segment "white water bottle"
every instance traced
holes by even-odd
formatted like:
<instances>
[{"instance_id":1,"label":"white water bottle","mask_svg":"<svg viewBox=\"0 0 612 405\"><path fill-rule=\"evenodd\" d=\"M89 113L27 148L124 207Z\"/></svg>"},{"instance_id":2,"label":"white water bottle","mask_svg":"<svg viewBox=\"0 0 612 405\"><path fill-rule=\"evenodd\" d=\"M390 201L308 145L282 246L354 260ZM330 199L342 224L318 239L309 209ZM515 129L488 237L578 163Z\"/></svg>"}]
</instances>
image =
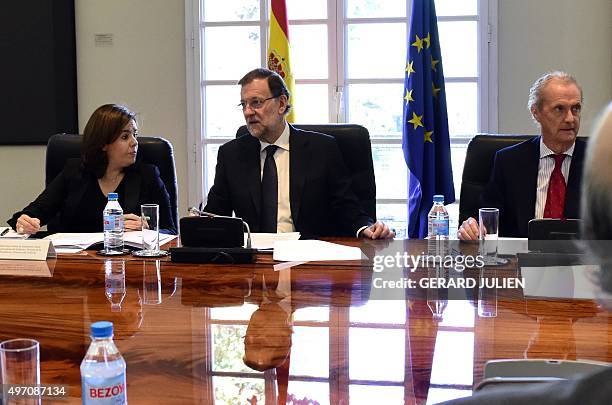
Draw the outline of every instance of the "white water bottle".
<instances>
[{"instance_id":1,"label":"white water bottle","mask_svg":"<svg viewBox=\"0 0 612 405\"><path fill-rule=\"evenodd\" d=\"M108 201L104 209L103 214L104 244L104 252L107 254L121 254L123 251L124 241L123 243L124 223L123 211L118 201L118 193L108 193Z\"/></svg>"},{"instance_id":2,"label":"white water bottle","mask_svg":"<svg viewBox=\"0 0 612 405\"><path fill-rule=\"evenodd\" d=\"M449 239L449 215L444 205L444 195L433 195L433 205L428 215L428 239Z\"/></svg>"},{"instance_id":3,"label":"white water bottle","mask_svg":"<svg viewBox=\"0 0 612 405\"><path fill-rule=\"evenodd\" d=\"M91 324L91 334L92 342L80 366L82 385L82 405L102 405L111 404L118 405L127 404L126 381L126 364L124 360L113 341L113 323L106 321L102 321Z\"/></svg>"}]
</instances>

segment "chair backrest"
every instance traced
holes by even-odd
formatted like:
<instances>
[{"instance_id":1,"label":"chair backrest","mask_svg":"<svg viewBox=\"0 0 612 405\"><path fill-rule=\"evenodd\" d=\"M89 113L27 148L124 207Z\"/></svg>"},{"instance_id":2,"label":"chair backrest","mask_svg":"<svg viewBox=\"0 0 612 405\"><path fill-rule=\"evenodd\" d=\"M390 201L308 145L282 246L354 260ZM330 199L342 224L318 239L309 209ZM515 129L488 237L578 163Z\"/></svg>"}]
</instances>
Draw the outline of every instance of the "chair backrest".
<instances>
[{"instance_id":1,"label":"chair backrest","mask_svg":"<svg viewBox=\"0 0 612 405\"><path fill-rule=\"evenodd\" d=\"M514 145L534 137L531 135L503 135L481 134L475 136L468 144L462 178L459 209L459 224L469 217L477 218L480 205L480 198L490 177L495 153L499 150L506 147Z\"/></svg>"},{"instance_id":2,"label":"chair backrest","mask_svg":"<svg viewBox=\"0 0 612 405\"><path fill-rule=\"evenodd\" d=\"M611 364L590 360L580 360L576 361L568 360L538 359L506 359L502 360L493 360L487 361L484 368L483 379L475 386L474 391L484 390L499 387L504 385L523 386L520 388L527 388L535 383L546 383L571 379L575 379L588 374L603 371L608 368Z\"/></svg>"},{"instance_id":3,"label":"chair backrest","mask_svg":"<svg viewBox=\"0 0 612 405\"><path fill-rule=\"evenodd\" d=\"M169 194L172 214L174 223L178 226L178 208L177 185L173 148L170 142L163 138L155 137L138 137L139 148L138 149L138 158L145 163L153 164L159 168L160 176ZM79 158L81 155L81 148L82 136L71 134L57 134L50 137L47 144L46 155L46 167L45 184L48 185L61 171L64 167L67 160L71 158ZM48 231L54 231L58 230L57 217L47 225Z\"/></svg>"},{"instance_id":4,"label":"chair backrest","mask_svg":"<svg viewBox=\"0 0 612 405\"><path fill-rule=\"evenodd\" d=\"M376 219L376 186L369 133L365 127L354 124L292 124L295 128L322 133L333 136L336 140L352 179L352 190L357 197L363 210L373 219ZM236 138L248 134L247 126L241 126L237 131Z\"/></svg>"}]
</instances>

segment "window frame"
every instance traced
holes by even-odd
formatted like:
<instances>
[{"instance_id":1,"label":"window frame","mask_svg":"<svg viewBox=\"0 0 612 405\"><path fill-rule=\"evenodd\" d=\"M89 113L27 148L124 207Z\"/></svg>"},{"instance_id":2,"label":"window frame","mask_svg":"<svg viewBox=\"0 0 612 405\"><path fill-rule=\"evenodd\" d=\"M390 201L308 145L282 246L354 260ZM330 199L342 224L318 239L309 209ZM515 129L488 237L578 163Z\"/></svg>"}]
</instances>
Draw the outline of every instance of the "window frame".
<instances>
[{"instance_id":1,"label":"window frame","mask_svg":"<svg viewBox=\"0 0 612 405\"><path fill-rule=\"evenodd\" d=\"M208 162L206 152L206 145L226 143L229 138L205 138L205 127L206 119L204 105L206 84L236 84L233 80L206 81L204 74L201 31L204 25L202 15L203 11L202 0L185 0L186 71L187 119L187 181L189 205L196 205L206 199ZM346 74L347 46L346 47L348 25L352 23L383 22L401 22L406 24L406 33L409 29L411 0L406 0L406 16L378 18L344 18L347 0L328 0L328 19L298 20L290 20L289 25L306 24L328 24L328 79L296 79L296 85L312 83L328 83L329 122L345 122L348 106L348 99L345 92L350 83L403 83L403 79L348 79ZM498 0L477 0L478 16L472 17L440 16L439 21L453 21L476 20L478 24L477 28L478 44L477 49L478 67L477 78L445 77L445 83L462 82L476 82L478 98L477 115L477 133L495 133L498 129L498 88L497 79L498 63L497 40L497 20ZM269 12L269 0L260 0L260 21L224 23L207 23L206 26L259 26L261 44L267 44ZM473 134L451 136L451 147L466 147ZM401 145L401 137L392 139L377 138L372 135L372 145ZM377 198L377 204L405 204L407 199ZM266 62L266 50L264 45L260 47L262 63ZM336 97L342 97L340 108L336 109ZM456 190L460 190L460 184L455 184ZM457 192L457 203L460 196Z\"/></svg>"}]
</instances>

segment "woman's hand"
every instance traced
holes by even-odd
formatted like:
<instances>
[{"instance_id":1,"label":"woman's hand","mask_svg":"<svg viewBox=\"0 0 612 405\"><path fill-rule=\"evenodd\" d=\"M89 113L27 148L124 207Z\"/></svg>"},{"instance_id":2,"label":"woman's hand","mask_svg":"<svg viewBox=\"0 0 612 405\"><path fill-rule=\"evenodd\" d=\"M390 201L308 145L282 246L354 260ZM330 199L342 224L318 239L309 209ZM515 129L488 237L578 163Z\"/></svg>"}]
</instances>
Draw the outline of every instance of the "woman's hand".
<instances>
[{"instance_id":1,"label":"woman's hand","mask_svg":"<svg viewBox=\"0 0 612 405\"><path fill-rule=\"evenodd\" d=\"M18 219L16 223L16 227L15 231L21 234L34 234L40 230L40 220L37 218L33 218L23 213Z\"/></svg>"},{"instance_id":2,"label":"woman's hand","mask_svg":"<svg viewBox=\"0 0 612 405\"><path fill-rule=\"evenodd\" d=\"M142 228L142 222L141 217L134 214L125 214L124 217L124 227L125 231L140 231Z\"/></svg>"}]
</instances>

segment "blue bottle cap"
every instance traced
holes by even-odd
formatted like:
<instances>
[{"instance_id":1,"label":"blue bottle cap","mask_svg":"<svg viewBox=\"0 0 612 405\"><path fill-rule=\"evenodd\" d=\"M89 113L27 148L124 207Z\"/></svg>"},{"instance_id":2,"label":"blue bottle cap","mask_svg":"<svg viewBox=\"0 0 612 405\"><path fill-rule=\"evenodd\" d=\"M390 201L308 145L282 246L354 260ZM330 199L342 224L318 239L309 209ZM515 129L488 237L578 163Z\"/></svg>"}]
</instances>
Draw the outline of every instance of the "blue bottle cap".
<instances>
[{"instance_id":1,"label":"blue bottle cap","mask_svg":"<svg viewBox=\"0 0 612 405\"><path fill-rule=\"evenodd\" d=\"M433 198L433 202L442 202L443 204L444 200L444 196L442 195L434 195ZM109 195L110 197L110 194Z\"/></svg>"},{"instance_id":2,"label":"blue bottle cap","mask_svg":"<svg viewBox=\"0 0 612 405\"><path fill-rule=\"evenodd\" d=\"M108 194L108 198L109 202L111 200L117 200L118 198L118 193L116 193L112 192Z\"/></svg>"},{"instance_id":3,"label":"blue bottle cap","mask_svg":"<svg viewBox=\"0 0 612 405\"><path fill-rule=\"evenodd\" d=\"M99 321L91 324L91 336L97 338L102 338L111 337L113 334L113 323L108 321Z\"/></svg>"}]
</instances>

